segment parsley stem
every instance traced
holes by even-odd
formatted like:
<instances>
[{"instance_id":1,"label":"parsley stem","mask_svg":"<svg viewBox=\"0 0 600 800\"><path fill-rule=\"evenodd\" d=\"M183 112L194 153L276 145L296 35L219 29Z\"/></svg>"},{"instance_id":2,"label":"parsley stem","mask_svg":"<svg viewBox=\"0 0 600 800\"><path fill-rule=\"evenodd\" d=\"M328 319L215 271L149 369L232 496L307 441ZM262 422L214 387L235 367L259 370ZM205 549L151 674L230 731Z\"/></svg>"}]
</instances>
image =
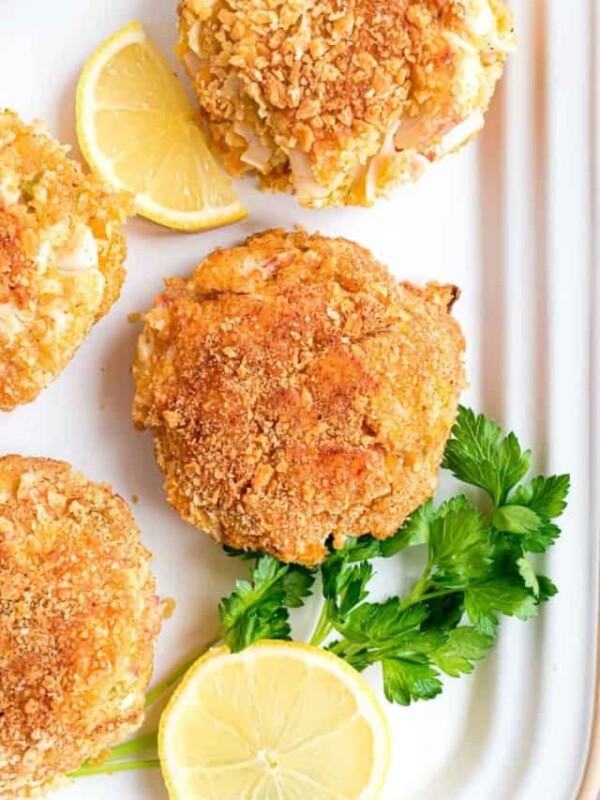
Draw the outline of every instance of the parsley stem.
<instances>
[{"instance_id":1,"label":"parsley stem","mask_svg":"<svg viewBox=\"0 0 600 800\"><path fill-rule=\"evenodd\" d=\"M400 604L399 611L403 611L423 599L425 589L429 581L431 570L431 556L430 554L422 574L419 580L408 595Z\"/></svg>"},{"instance_id":2,"label":"parsley stem","mask_svg":"<svg viewBox=\"0 0 600 800\"><path fill-rule=\"evenodd\" d=\"M348 639L344 638L340 641L340 650L343 654L343 658L345 659L354 655L361 653L361 651L369 649L367 648L364 643L351 643Z\"/></svg>"},{"instance_id":3,"label":"parsley stem","mask_svg":"<svg viewBox=\"0 0 600 800\"><path fill-rule=\"evenodd\" d=\"M150 691L146 695L145 707L147 708L176 684L196 661L210 649L222 642L222 634L220 634L206 644L190 658L176 668L162 681L158 684Z\"/></svg>"},{"instance_id":4,"label":"parsley stem","mask_svg":"<svg viewBox=\"0 0 600 800\"><path fill-rule=\"evenodd\" d=\"M314 630L309 642L313 646L320 646L334 628L330 618L329 608L329 604L326 600L323 604Z\"/></svg>"},{"instance_id":5,"label":"parsley stem","mask_svg":"<svg viewBox=\"0 0 600 800\"><path fill-rule=\"evenodd\" d=\"M429 592L424 594L419 598L419 602L425 601L439 597L445 596L459 592L464 591L453 587L450 589L440 590L433 592Z\"/></svg>"},{"instance_id":6,"label":"parsley stem","mask_svg":"<svg viewBox=\"0 0 600 800\"><path fill-rule=\"evenodd\" d=\"M123 744L110 748L110 754L106 762L101 763L108 763L130 757L136 755L156 746L157 742L157 732L151 732L153 733L143 734Z\"/></svg>"},{"instance_id":7,"label":"parsley stem","mask_svg":"<svg viewBox=\"0 0 600 800\"><path fill-rule=\"evenodd\" d=\"M423 592L423 591L428 581L427 577L423 583L419 582L412 591L402 602L399 607L399 611L403 611L411 606L421 602L425 602L432 599L457 593L465 590L454 587L447 589L443 589L435 591Z\"/></svg>"},{"instance_id":8,"label":"parsley stem","mask_svg":"<svg viewBox=\"0 0 600 800\"><path fill-rule=\"evenodd\" d=\"M105 774L110 774L116 772L144 769L160 768L160 762L158 758L153 759L144 759L132 761L126 761L114 763L112 762L106 762L96 765L85 765L70 773L67 777L74 778Z\"/></svg>"}]
</instances>

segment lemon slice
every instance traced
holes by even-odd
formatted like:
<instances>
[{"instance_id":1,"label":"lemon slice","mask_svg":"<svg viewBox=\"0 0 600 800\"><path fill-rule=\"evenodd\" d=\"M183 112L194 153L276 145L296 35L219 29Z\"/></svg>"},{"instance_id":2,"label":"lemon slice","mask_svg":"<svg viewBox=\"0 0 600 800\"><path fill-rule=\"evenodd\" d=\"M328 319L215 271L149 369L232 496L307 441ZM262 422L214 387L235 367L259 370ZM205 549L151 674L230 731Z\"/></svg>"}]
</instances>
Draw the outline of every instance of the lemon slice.
<instances>
[{"instance_id":1,"label":"lemon slice","mask_svg":"<svg viewBox=\"0 0 600 800\"><path fill-rule=\"evenodd\" d=\"M379 796L389 767L390 742L387 722L379 703L362 677L343 661L321 649L295 643L265 641L234 655L225 648L211 651L193 666L169 703L160 721L159 752L163 773L171 800L343 800L373 800Z\"/></svg>"},{"instance_id":2,"label":"lemon slice","mask_svg":"<svg viewBox=\"0 0 600 800\"><path fill-rule=\"evenodd\" d=\"M79 79L76 102L77 132L80 147L90 166L113 187L129 191L135 195L136 211L145 217L172 228L187 230L199 230L237 221L247 216L228 180L210 152L186 93L168 61L147 36L137 20L124 27L101 45L88 60Z\"/></svg>"}]
</instances>

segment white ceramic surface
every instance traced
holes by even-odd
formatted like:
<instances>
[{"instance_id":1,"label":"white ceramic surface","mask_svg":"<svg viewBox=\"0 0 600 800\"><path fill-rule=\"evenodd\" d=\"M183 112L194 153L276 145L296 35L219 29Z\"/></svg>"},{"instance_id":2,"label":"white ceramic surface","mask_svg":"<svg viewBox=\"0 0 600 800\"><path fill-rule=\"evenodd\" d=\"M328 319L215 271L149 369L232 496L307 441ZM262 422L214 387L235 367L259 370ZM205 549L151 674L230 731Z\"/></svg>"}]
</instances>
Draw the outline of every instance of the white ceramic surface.
<instances>
[{"instance_id":1,"label":"white ceramic surface","mask_svg":"<svg viewBox=\"0 0 600 800\"><path fill-rule=\"evenodd\" d=\"M456 310L467 336L470 386L464 400L514 428L536 455L536 469L572 473L573 489L562 540L548 557L547 569L562 591L534 623L504 622L497 650L470 678L448 681L440 699L406 708L388 708L394 735L394 766L383 800L574 800L588 749L594 681L598 575L597 478L597 371L592 370L597 329L592 312L597 293L595 263L592 126L594 0L514 0L520 42L479 143L436 167L415 187L405 188L370 210L302 211L291 198L258 194L250 180L238 185L251 217L240 225L200 235L175 234L140 220L129 223L128 278L118 305L94 330L62 376L31 405L0 417L0 451L44 455L68 460L92 478L109 481L125 498L140 497L133 509L154 560L161 595L177 599L177 614L164 626L155 666L159 676L216 632L218 601L244 566L229 559L166 506L148 436L134 432L130 419L132 384L129 372L137 330L126 315L148 308L165 275L188 274L198 260L216 246L229 245L264 227L301 223L309 229L352 238L368 247L402 279L452 281L464 291ZM12 107L25 118L43 117L60 140L74 144L74 89L81 65L98 43L132 18L139 18L166 49L174 44L174 0L0 0L0 106ZM158 772L79 781L58 796L64 800L167 800ZM418 567L411 561L384 567L377 588L382 595L409 580ZM298 634L310 624L314 607L298 621ZM379 688L379 675L369 677Z\"/></svg>"}]
</instances>

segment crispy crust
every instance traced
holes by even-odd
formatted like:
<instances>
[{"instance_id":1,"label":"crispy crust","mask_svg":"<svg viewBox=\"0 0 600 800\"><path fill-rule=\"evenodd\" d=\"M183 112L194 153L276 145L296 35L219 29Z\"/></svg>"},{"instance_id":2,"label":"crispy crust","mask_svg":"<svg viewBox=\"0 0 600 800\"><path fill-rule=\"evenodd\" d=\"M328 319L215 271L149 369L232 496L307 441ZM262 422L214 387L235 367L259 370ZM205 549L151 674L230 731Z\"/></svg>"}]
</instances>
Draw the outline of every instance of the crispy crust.
<instances>
[{"instance_id":1,"label":"crispy crust","mask_svg":"<svg viewBox=\"0 0 600 800\"><path fill-rule=\"evenodd\" d=\"M229 171L236 176L255 167L264 189L295 191L302 205L313 207L350 204L368 205L394 185L418 178L426 164L459 147L477 133L514 40L511 16L501 0L294 0L180 0L178 55L190 74L217 149ZM456 142L446 142L444 136L469 118L473 126Z\"/></svg>"},{"instance_id":2,"label":"crispy crust","mask_svg":"<svg viewBox=\"0 0 600 800\"><path fill-rule=\"evenodd\" d=\"M314 564L323 559L330 534L339 547L346 537L369 533L381 538L392 535L408 514L433 494L443 449L456 415L459 394L464 385L462 332L448 311L458 292L453 286L398 284L367 250L347 240L274 230L249 238L243 246L214 252L200 264L189 280L173 278L146 317L133 370L136 383L133 417L136 425L153 431L157 460L164 473L167 498L184 518L225 545L270 553L282 560Z\"/></svg>"},{"instance_id":3,"label":"crispy crust","mask_svg":"<svg viewBox=\"0 0 600 800\"><path fill-rule=\"evenodd\" d=\"M139 541L139 532L125 502L106 485L89 482L64 462L10 455L0 459L0 798L28 797L52 787L65 774L134 731L143 719L144 695L151 676L155 641L160 629L162 611L155 593L155 582L149 567L150 555Z\"/></svg>"},{"instance_id":4,"label":"crispy crust","mask_svg":"<svg viewBox=\"0 0 600 800\"><path fill-rule=\"evenodd\" d=\"M0 112L0 410L11 410L18 404L30 402L58 375L72 357L93 325L106 314L119 295L125 272L126 243L120 226L131 209L130 199L125 194L111 192L93 175L85 175L79 164L65 156L67 150L46 134L39 124L24 125L13 112ZM76 231L91 231L97 250L97 268L64 270L56 263L54 254L67 244Z\"/></svg>"}]
</instances>

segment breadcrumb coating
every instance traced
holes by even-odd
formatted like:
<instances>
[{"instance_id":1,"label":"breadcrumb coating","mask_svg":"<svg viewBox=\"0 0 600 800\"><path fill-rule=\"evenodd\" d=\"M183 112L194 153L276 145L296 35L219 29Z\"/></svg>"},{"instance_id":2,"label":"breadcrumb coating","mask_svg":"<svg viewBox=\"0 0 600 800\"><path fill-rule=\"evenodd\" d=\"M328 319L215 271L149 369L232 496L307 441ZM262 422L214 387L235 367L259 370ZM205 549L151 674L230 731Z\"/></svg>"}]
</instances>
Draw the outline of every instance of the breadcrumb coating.
<instances>
[{"instance_id":1,"label":"breadcrumb coating","mask_svg":"<svg viewBox=\"0 0 600 800\"><path fill-rule=\"evenodd\" d=\"M501 0L180 0L178 56L191 76L217 151L228 170L235 176L254 169L264 189L294 192L303 206L369 205L396 184L416 180L430 163L459 148L478 133L508 52L515 46L511 15Z\"/></svg>"},{"instance_id":2,"label":"breadcrumb coating","mask_svg":"<svg viewBox=\"0 0 600 800\"><path fill-rule=\"evenodd\" d=\"M267 552L281 560L313 565L325 558L329 536L339 548L347 537L369 533L380 539L392 535L407 516L433 494L443 450L456 416L459 393L464 385L462 332L449 312L458 292L455 287L430 284L423 288L396 281L366 249L344 239L273 230L249 238L242 246L216 251L203 260L189 279L171 278L145 319L133 371L136 384L133 417L137 427L152 430L158 464L164 472L167 498L184 518L226 546Z\"/></svg>"},{"instance_id":3,"label":"breadcrumb coating","mask_svg":"<svg viewBox=\"0 0 600 800\"><path fill-rule=\"evenodd\" d=\"M12 455L0 458L0 798L31 797L58 785L62 777L134 731L143 720L144 695L151 676L155 642L160 629L162 614L149 564L151 556L139 542L139 532L126 503L106 485L89 482L64 462Z\"/></svg>"},{"instance_id":4,"label":"breadcrumb coating","mask_svg":"<svg viewBox=\"0 0 600 800\"><path fill-rule=\"evenodd\" d=\"M93 325L106 314L119 295L124 278L125 240L121 227L132 207L127 194L112 192L91 174L85 175L79 164L67 157L67 150L47 134L41 122L26 126L12 111L0 112L0 409L7 411L19 404L30 402L58 375L72 357Z\"/></svg>"}]
</instances>

